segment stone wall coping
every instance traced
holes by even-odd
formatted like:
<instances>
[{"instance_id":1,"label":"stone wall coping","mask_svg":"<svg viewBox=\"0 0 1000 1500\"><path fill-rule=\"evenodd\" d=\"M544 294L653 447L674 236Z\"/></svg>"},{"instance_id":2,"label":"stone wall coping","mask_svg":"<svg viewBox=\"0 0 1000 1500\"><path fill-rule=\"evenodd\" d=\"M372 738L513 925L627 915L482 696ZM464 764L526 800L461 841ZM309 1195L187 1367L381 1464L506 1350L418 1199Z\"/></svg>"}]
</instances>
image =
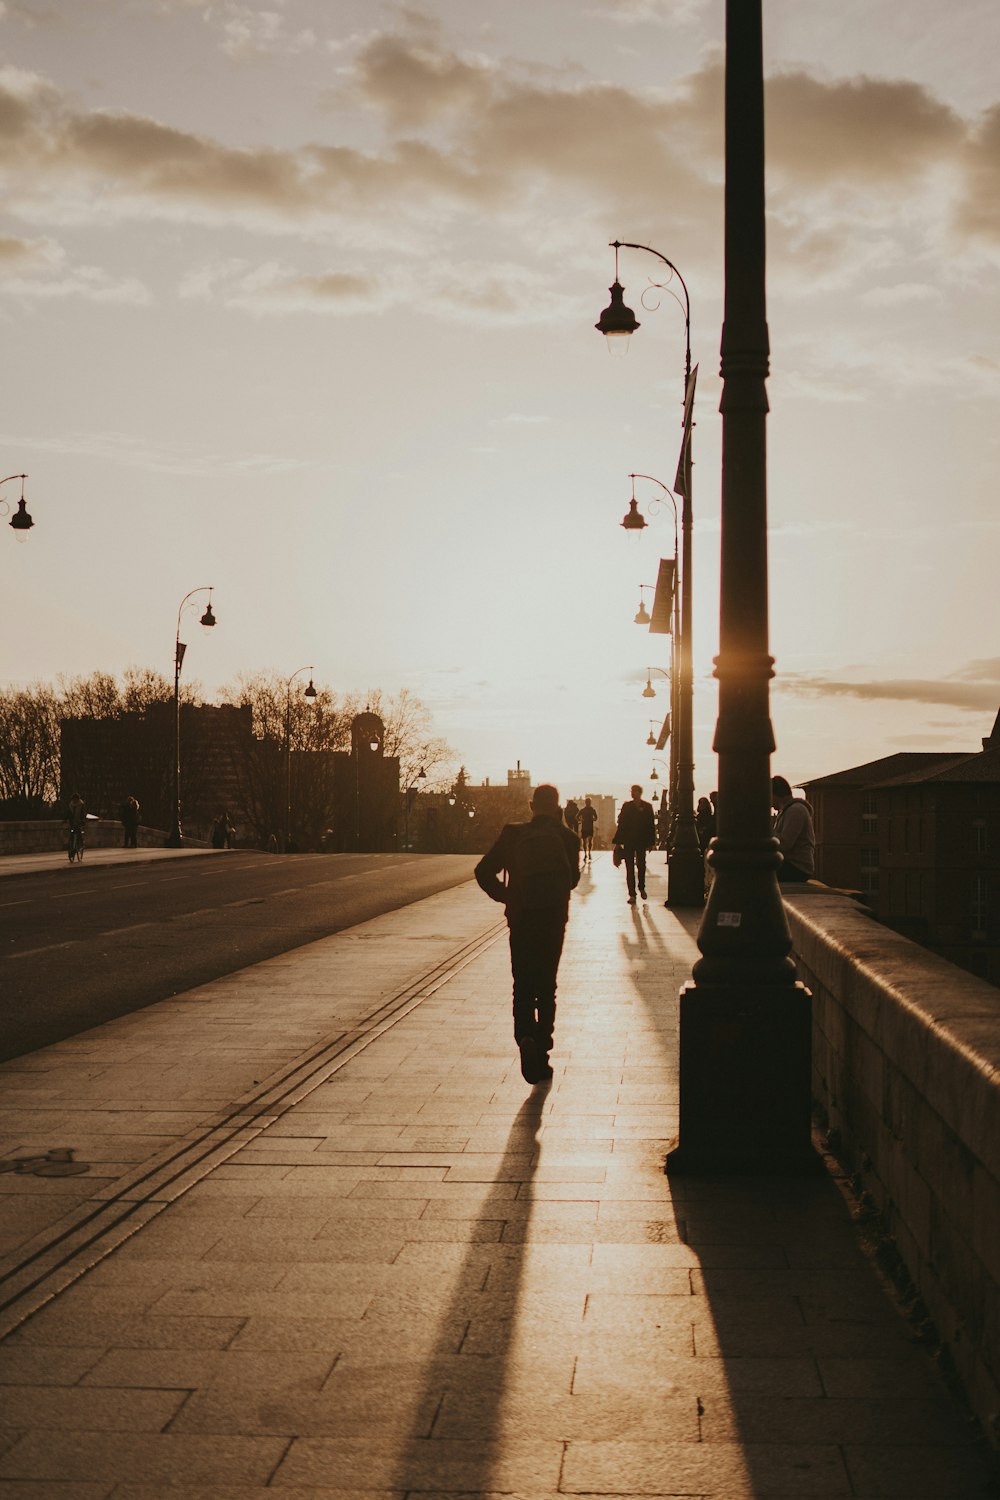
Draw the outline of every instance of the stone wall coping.
<instances>
[{"instance_id":1,"label":"stone wall coping","mask_svg":"<svg viewBox=\"0 0 1000 1500\"><path fill-rule=\"evenodd\" d=\"M783 891L796 953L910 1081L994 1178L1000 1179L1000 990L884 926L844 896L811 892L803 897Z\"/></svg>"}]
</instances>

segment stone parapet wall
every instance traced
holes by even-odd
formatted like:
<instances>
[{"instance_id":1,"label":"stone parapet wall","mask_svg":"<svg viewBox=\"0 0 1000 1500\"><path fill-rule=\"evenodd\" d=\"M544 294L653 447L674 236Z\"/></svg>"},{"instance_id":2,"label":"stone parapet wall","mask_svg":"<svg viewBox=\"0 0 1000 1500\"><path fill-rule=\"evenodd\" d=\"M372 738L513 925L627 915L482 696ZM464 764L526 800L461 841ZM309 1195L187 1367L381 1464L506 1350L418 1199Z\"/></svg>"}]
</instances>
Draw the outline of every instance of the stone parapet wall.
<instances>
[{"instance_id":1,"label":"stone parapet wall","mask_svg":"<svg viewBox=\"0 0 1000 1500\"><path fill-rule=\"evenodd\" d=\"M67 826L58 820L0 822L0 855L53 852L65 850L67 842ZM86 821L85 846L93 848L121 847L123 843L123 829L119 821L98 819ZM164 830L140 827L137 835L139 847L156 848L166 846L167 834ZM205 847L204 841L185 837L184 846Z\"/></svg>"},{"instance_id":2,"label":"stone parapet wall","mask_svg":"<svg viewBox=\"0 0 1000 1500\"><path fill-rule=\"evenodd\" d=\"M857 1174L873 1201L953 1360L971 1402L993 1443L1000 1443L1000 989L969 974L879 924L846 898L809 892L785 897L800 977L813 992L813 1092L838 1154Z\"/></svg>"}]
</instances>

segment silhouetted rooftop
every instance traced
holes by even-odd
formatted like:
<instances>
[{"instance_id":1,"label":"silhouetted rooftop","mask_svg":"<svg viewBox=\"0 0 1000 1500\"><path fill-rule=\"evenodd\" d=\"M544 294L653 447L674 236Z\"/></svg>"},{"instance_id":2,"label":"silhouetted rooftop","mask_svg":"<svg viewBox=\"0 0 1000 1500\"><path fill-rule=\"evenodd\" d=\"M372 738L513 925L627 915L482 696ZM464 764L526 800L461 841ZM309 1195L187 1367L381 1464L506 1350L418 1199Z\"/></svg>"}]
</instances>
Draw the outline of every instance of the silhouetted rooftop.
<instances>
[{"instance_id":1,"label":"silhouetted rooftop","mask_svg":"<svg viewBox=\"0 0 1000 1500\"><path fill-rule=\"evenodd\" d=\"M970 752L948 751L934 752L899 752L858 766L800 783L806 789L840 786L855 786L866 787L885 782L889 778L917 775L960 759L967 759Z\"/></svg>"}]
</instances>

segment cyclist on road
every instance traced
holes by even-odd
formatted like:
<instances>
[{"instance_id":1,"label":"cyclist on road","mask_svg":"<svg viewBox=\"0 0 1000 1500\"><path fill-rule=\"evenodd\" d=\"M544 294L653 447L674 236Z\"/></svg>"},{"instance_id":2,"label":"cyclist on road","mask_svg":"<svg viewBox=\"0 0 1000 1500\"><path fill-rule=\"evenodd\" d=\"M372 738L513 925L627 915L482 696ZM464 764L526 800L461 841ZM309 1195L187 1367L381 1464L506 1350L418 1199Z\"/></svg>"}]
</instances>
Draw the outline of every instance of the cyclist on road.
<instances>
[{"instance_id":1,"label":"cyclist on road","mask_svg":"<svg viewBox=\"0 0 1000 1500\"><path fill-rule=\"evenodd\" d=\"M68 856L71 863L75 858L82 860L83 853L84 827L86 815L85 805L78 793L74 793L69 799L67 819L69 825L68 848Z\"/></svg>"}]
</instances>

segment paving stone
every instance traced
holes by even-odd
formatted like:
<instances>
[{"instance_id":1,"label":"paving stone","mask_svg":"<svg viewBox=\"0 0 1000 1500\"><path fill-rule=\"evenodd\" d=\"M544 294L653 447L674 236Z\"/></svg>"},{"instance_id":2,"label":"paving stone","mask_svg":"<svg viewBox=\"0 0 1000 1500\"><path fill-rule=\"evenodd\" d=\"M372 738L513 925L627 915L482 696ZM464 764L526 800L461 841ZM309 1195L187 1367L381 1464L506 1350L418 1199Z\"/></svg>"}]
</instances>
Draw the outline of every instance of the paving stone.
<instances>
[{"instance_id":1,"label":"paving stone","mask_svg":"<svg viewBox=\"0 0 1000 1500\"><path fill-rule=\"evenodd\" d=\"M558 1490L563 1451L562 1444L523 1440L499 1445L475 1441L414 1439L401 1448L389 1441L350 1439L304 1439L294 1442L272 1481L275 1489L287 1484L321 1484L333 1474L343 1486L426 1490L432 1488L474 1494L494 1487L501 1492L520 1491L530 1494Z\"/></svg>"},{"instance_id":2,"label":"paving stone","mask_svg":"<svg viewBox=\"0 0 1000 1500\"><path fill-rule=\"evenodd\" d=\"M568 1444L560 1487L569 1494L608 1494L661 1495L693 1493L722 1500L753 1500L759 1496L787 1496L791 1500L826 1500L853 1494L838 1449L806 1446L752 1446L732 1443L599 1443L577 1442Z\"/></svg>"},{"instance_id":3,"label":"paving stone","mask_svg":"<svg viewBox=\"0 0 1000 1500\"><path fill-rule=\"evenodd\" d=\"M160 1434L93 1433L77 1432L30 1432L0 1459L0 1479L78 1481L82 1475L104 1480L130 1480L141 1473L147 1481L183 1487L186 1483L241 1482L264 1484L279 1463L288 1445L280 1439L268 1437L232 1437Z\"/></svg>"},{"instance_id":4,"label":"paving stone","mask_svg":"<svg viewBox=\"0 0 1000 1500\"><path fill-rule=\"evenodd\" d=\"M985 1453L979 1444L962 1449L924 1444L894 1445L873 1444L869 1446L845 1445L844 1462L855 1494L861 1500L991 1500L997 1492L997 1471L995 1457Z\"/></svg>"},{"instance_id":5,"label":"paving stone","mask_svg":"<svg viewBox=\"0 0 1000 1500\"><path fill-rule=\"evenodd\" d=\"M52 1348L17 1345L8 1341L0 1345L0 1385L42 1386L47 1385L61 1386L74 1385L103 1358L103 1347L90 1349L62 1347Z\"/></svg>"},{"instance_id":6,"label":"paving stone","mask_svg":"<svg viewBox=\"0 0 1000 1500\"><path fill-rule=\"evenodd\" d=\"M85 1432L158 1432L164 1429L186 1398L186 1393L150 1390L109 1390L78 1386L67 1388L25 1386L17 1389L7 1389L4 1398L4 1420L23 1429L55 1429Z\"/></svg>"}]
</instances>

